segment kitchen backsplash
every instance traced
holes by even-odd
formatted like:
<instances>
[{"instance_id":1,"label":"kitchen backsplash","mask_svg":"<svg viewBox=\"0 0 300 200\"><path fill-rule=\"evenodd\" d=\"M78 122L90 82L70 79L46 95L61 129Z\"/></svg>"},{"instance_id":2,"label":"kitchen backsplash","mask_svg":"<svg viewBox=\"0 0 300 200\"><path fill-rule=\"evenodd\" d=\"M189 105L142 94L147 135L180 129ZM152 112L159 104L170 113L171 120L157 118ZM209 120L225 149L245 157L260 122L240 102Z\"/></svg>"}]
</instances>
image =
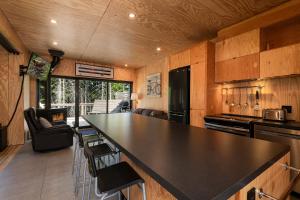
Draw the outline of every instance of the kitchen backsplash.
<instances>
[{"instance_id":1,"label":"kitchen backsplash","mask_svg":"<svg viewBox=\"0 0 300 200\"><path fill-rule=\"evenodd\" d=\"M262 86L261 90L257 88L228 89L226 94L226 90L222 90L222 109L223 113L240 114L245 115L258 116L262 116L262 108L281 108L282 105L288 105L292 106L292 113L288 115L288 119L300 121L300 77L287 77L285 78L280 78L254 81L228 84L224 84L222 88L227 88L249 86ZM256 90L259 91L259 99L260 100L256 101ZM255 110L255 108L259 107L259 110Z\"/></svg>"}]
</instances>

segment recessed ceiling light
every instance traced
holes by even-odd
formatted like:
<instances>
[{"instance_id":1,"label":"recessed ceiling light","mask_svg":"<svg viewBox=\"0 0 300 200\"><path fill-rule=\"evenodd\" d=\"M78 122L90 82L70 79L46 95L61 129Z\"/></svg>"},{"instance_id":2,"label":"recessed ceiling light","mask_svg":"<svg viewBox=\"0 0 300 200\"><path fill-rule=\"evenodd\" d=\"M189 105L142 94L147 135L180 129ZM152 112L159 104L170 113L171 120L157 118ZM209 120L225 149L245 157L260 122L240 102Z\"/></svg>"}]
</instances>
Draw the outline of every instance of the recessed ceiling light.
<instances>
[{"instance_id":1,"label":"recessed ceiling light","mask_svg":"<svg viewBox=\"0 0 300 200\"><path fill-rule=\"evenodd\" d=\"M158 47L157 46L156 51L160 52L158 51L161 51L161 49L162 48Z\"/></svg>"},{"instance_id":2,"label":"recessed ceiling light","mask_svg":"<svg viewBox=\"0 0 300 200\"><path fill-rule=\"evenodd\" d=\"M128 17L129 15L129 19L133 19L137 16L136 15L135 13L129 13Z\"/></svg>"},{"instance_id":3,"label":"recessed ceiling light","mask_svg":"<svg viewBox=\"0 0 300 200\"><path fill-rule=\"evenodd\" d=\"M128 67L128 64L123 65L126 67Z\"/></svg>"},{"instance_id":4,"label":"recessed ceiling light","mask_svg":"<svg viewBox=\"0 0 300 200\"><path fill-rule=\"evenodd\" d=\"M51 23L56 24L58 22L56 20L52 19L51 18Z\"/></svg>"},{"instance_id":5,"label":"recessed ceiling light","mask_svg":"<svg viewBox=\"0 0 300 200\"><path fill-rule=\"evenodd\" d=\"M55 41L54 40L53 45L57 46L58 44L59 43Z\"/></svg>"}]
</instances>

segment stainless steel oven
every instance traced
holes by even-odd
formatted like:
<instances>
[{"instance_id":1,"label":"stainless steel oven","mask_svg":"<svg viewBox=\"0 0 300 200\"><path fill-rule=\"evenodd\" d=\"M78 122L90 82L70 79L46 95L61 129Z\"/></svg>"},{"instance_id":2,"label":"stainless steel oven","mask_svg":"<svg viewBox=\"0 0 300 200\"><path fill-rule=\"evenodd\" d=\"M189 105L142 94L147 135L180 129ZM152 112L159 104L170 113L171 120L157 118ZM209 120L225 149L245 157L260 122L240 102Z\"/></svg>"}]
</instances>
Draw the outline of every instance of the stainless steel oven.
<instances>
[{"instance_id":1,"label":"stainless steel oven","mask_svg":"<svg viewBox=\"0 0 300 200\"><path fill-rule=\"evenodd\" d=\"M252 122L258 118L256 118L247 116L237 115L226 114L223 114L219 115L208 115L204 117L205 123L205 128L215 130L227 133L249 137L253 137L253 129Z\"/></svg>"},{"instance_id":2,"label":"stainless steel oven","mask_svg":"<svg viewBox=\"0 0 300 200\"><path fill-rule=\"evenodd\" d=\"M247 128L239 126L234 126L222 125L214 123L210 123L206 122L205 125L206 128L208 129L215 130L219 131L233 134L238 135L250 137L250 130Z\"/></svg>"},{"instance_id":3,"label":"stainless steel oven","mask_svg":"<svg viewBox=\"0 0 300 200\"><path fill-rule=\"evenodd\" d=\"M296 168L300 168L300 131L298 130L294 130L283 128L273 127L261 125L254 125L254 137L256 138L284 144L289 145L291 148L291 166L295 167ZM299 195L300 193L300 182L298 182L293 189L293 191L298 193Z\"/></svg>"}]
</instances>

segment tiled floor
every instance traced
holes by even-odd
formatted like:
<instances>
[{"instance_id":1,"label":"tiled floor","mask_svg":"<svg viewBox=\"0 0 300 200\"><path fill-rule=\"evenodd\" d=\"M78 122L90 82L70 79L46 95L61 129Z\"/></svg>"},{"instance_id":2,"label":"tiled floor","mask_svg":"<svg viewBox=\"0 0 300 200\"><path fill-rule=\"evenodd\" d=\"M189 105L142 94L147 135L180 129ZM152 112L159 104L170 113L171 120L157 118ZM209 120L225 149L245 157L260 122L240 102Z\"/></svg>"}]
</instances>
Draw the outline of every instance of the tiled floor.
<instances>
[{"instance_id":1,"label":"tiled floor","mask_svg":"<svg viewBox=\"0 0 300 200\"><path fill-rule=\"evenodd\" d=\"M0 172L6 167L15 156L22 146L23 145L17 145L13 146L9 146L7 147L2 151L0 151Z\"/></svg>"},{"instance_id":2,"label":"tiled floor","mask_svg":"<svg viewBox=\"0 0 300 200\"><path fill-rule=\"evenodd\" d=\"M81 189L79 192L79 196L75 199L74 190L74 186L72 172L72 161L73 151L71 147L63 150L45 153L34 153L30 143L24 145L17 155L12 161L0 174L0 200L68 200L81 199ZM96 199L94 196L90 199Z\"/></svg>"}]
</instances>

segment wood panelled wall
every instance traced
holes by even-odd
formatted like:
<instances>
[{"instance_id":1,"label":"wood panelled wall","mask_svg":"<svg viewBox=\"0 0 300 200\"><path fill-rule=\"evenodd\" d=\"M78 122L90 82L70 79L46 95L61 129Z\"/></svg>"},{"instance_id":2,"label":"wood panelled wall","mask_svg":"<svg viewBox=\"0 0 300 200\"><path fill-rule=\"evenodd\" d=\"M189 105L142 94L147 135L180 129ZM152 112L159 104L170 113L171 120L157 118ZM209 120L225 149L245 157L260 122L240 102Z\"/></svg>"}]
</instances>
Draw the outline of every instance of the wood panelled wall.
<instances>
[{"instance_id":1,"label":"wood panelled wall","mask_svg":"<svg viewBox=\"0 0 300 200\"><path fill-rule=\"evenodd\" d=\"M223 101L223 113L229 113L246 115L261 116L262 108L281 108L282 105L292 105L292 113L288 115L288 119L300 121L300 77L284 77L282 78L269 79L263 80L240 83L228 84L222 86L225 88L230 87L249 86L258 85L263 86L260 92L260 101L259 99L260 111L254 111L255 99L255 93L256 89L248 89L248 99L249 107L242 106L246 103L247 92L245 88L241 90L241 107L236 106L232 107L225 103L226 99L226 93L223 89L223 95L221 94ZM239 102L239 91L237 88L232 95L233 90L228 90L228 100L229 104L233 101L233 97L234 97L235 104Z\"/></svg>"},{"instance_id":2,"label":"wood panelled wall","mask_svg":"<svg viewBox=\"0 0 300 200\"><path fill-rule=\"evenodd\" d=\"M87 62L79 60L71 59L67 58L63 58L60 62L55 68L52 74L55 75L67 77L75 77L75 64L77 63L90 64L90 65L103 66L102 64L96 63ZM136 91L136 76L135 69L131 68L119 67L114 67L114 78L113 80L125 81L129 81L133 82L133 91ZM30 101L30 105L34 107L36 107L37 103L36 101L37 97L36 90L36 82L35 80L31 80L30 85L30 95L31 93ZM51 61L51 58L48 56L43 56L46 60Z\"/></svg>"},{"instance_id":3,"label":"wood panelled wall","mask_svg":"<svg viewBox=\"0 0 300 200\"><path fill-rule=\"evenodd\" d=\"M13 29L4 15L0 9L0 32L17 48L20 53L19 55L10 54L1 47L0 50L0 115L0 123L6 125L13 113L19 94L21 87L21 78L19 75L19 65L23 64L27 64L29 57L29 53ZM24 144L24 115L23 117L24 104L23 95L22 95L16 114L8 130L8 145Z\"/></svg>"},{"instance_id":4,"label":"wood panelled wall","mask_svg":"<svg viewBox=\"0 0 300 200\"><path fill-rule=\"evenodd\" d=\"M137 77L137 90L136 90L139 99L137 105L138 108L148 108L167 111L168 109L168 72L169 60L170 59L166 58L157 61L145 67L137 69L136 71ZM146 91L147 93L146 78L147 76L156 73L161 73L161 82L162 86L161 90L162 92L161 97L151 97L147 96Z\"/></svg>"}]
</instances>

